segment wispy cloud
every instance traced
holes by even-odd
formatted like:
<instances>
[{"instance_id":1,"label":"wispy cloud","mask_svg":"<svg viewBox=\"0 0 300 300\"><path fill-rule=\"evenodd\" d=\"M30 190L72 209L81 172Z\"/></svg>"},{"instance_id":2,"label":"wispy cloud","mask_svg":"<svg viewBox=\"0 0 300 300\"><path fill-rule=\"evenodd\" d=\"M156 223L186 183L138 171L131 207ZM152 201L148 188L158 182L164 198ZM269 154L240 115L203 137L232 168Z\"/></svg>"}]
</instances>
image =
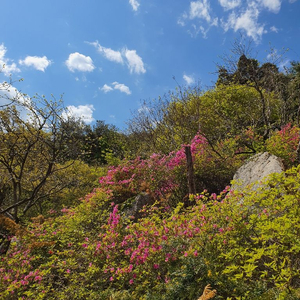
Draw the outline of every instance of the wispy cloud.
<instances>
[{"instance_id":1,"label":"wispy cloud","mask_svg":"<svg viewBox=\"0 0 300 300\"><path fill-rule=\"evenodd\" d=\"M93 71L95 67L94 67L92 59L88 56L86 56L77 52L73 53L71 53L65 63L68 68L71 72L77 71L86 72L91 72Z\"/></svg>"},{"instance_id":2,"label":"wispy cloud","mask_svg":"<svg viewBox=\"0 0 300 300\"><path fill-rule=\"evenodd\" d=\"M32 67L37 70L44 72L47 67L53 63L45 56L41 57L35 56L28 56L23 60L19 60L19 64L22 65L29 66L27 67Z\"/></svg>"},{"instance_id":3,"label":"wispy cloud","mask_svg":"<svg viewBox=\"0 0 300 300\"><path fill-rule=\"evenodd\" d=\"M146 72L142 58L138 55L136 50L130 50L126 48L126 47L121 50L115 50L101 46L98 41L94 41L96 42L85 42L95 47L100 54L105 58L110 61L111 61L122 64L125 62L127 65L130 72L131 73L142 74Z\"/></svg>"},{"instance_id":4,"label":"wispy cloud","mask_svg":"<svg viewBox=\"0 0 300 300\"><path fill-rule=\"evenodd\" d=\"M116 51L110 48L107 48L100 45L98 41L94 41L96 42L88 43L94 46L100 54L101 54L107 59L114 62L123 64L123 60L122 55L120 51Z\"/></svg>"},{"instance_id":5,"label":"wispy cloud","mask_svg":"<svg viewBox=\"0 0 300 300\"><path fill-rule=\"evenodd\" d=\"M125 85L117 82L115 82L113 83L114 89L121 91L122 93L126 93L128 95L132 94L131 93L131 92L128 86Z\"/></svg>"},{"instance_id":6,"label":"wispy cloud","mask_svg":"<svg viewBox=\"0 0 300 300\"><path fill-rule=\"evenodd\" d=\"M89 124L96 120L93 117L94 106L90 104L85 105L73 106L74 105L67 106L67 113L66 111L63 115L63 117L74 117L75 119L79 119L88 124Z\"/></svg>"},{"instance_id":7,"label":"wispy cloud","mask_svg":"<svg viewBox=\"0 0 300 300\"><path fill-rule=\"evenodd\" d=\"M186 20L188 19L188 15L185 11L178 19L177 24L181 26L185 26L186 24Z\"/></svg>"},{"instance_id":8,"label":"wispy cloud","mask_svg":"<svg viewBox=\"0 0 300 300\"><path fill-rule=\"evenodd\" d=\"M105 93L111 92L111 91L115 90L119 90L119 91L128 95L132 94L129 88L129 87L124 84L122 84L118 82L114 82L110 85L113 85L111 86L107 84L104 84L102 88L98 88L101 90Z\"/></svg>"},{"instance_id":9,"label":"wispy cloud","mask_svg":"<svg viewBox=\"0 0 300 300\"><path fill-rule=\"evenodd\" d=\"M216 19L216 23L213 23L214 24L207 27L200 25L192 24L190 30L189 28L187 32L190 34L191 37L196 38L200 32L202 36L205 40L208 36L207 35L209 31L212 26L217 26L217 22L217 20Z\"/></svg>"},{"instance_id":10,"label":"wispy cloud","mask_svg":"<svg viewBox=\"0 0 300 300\"><path fill-rule=\"evenodd\" d=\"M177 23L181 26L188 26L187 32L193 37L196 37L200 32L203 38L207 38L207 35L211 27L221 25L225 32L232 30L236 32L239 31L244 31L248 37L252 38L256 43L260 42L264 34L268 32L265 28L265 24L261 20L261 15L263 11L268 11L274 13L279 13L280 11L283 0L249 0L245 1L239 0L218 0L218 4L223 8L222 12L222 16L218 17L219 10L213 10L210 4L211 2L207 0L190 1L188 10L184 11L179 18ZM272 26L269 30L273 32L279 32L276 27ZM290 4L298 0L289 0Z\"/></svg>"},{"instance_id":11,"label":"wispy cloud","mask_svg":"<svg viewBox=\"0 0 300 300\"><path fill-rule=\"evenodd\" d=\"M280 11L281 5L281 0L259 0L258 2L264 7L268 9L268 10L272 12L277 13Z\"/></svg>"},{"instance_id":12,"label":"wispy cloud","mask_svg":"<svg viewBox=\"0 0 300 300\"><path fill-rule=\"evenodd\" d=\"M220 5L226 10L230 10L240 6L241 4L241 0L219 0Z\"/></svg>"},{"instance_id":13,"label":"wispy cloud","mask_svg":"<svg viewBox=\"0 0 300 300\"><path fill-rule=\"evenodd\" d=\"M252 5L249 5L245 11L239 14L235 13L237 12L232 12L229 16L227 22L222 22L223 30L224 28L225 32L229 30L229 29L233 29L235 32L239 30L245 31L248 37L251 37L255 42L259 42L260 41L262 36L265 32L264 25L259 23L258 19L260 12L256 4L252 2Z\"/></svg>"},{"instance_id":14,"label":"wispy cloud","mask_svg":"<svg viewBox=\"0 0 300 300\"><path fill-rule=\"evenodd\" d=\"M11 62L11 59L6 58L6 55L7 49L4 45L3 42L0 46L0 66L4 75L8 76L13 73L16 73L21 71L14 62ZM6 67L2 68L3 64Z\"/></svg>"},{"instance_id":15,"label":"wispy cloud","mask_svg":"<svg viewBox=\"0 0 300 300\"><path fill-rule=\"evenodd\" d=\"M101 89L104 93L109 93L107 92L113 91L113 88L110 86L106 84L105 83Z\"/></svg>"},{"instance_id":16,"label":"wispy cloud","mask_svg":"<svg viewBox=\"0 0 300 300\"><path fill-rule=\"evenodd\" d=\"M209 0L198 0L200 1L195 1L190 3L190 10L189 15L190 19L198 18L206 20L209 23L211 21L210 10L210 5L208 1Z\"/></svg>"},{"instance_id":17,"label":"wispy cloud","mask_svg":"<svg viewBox=\"0 0 300 300\"><path fill-rule=\"evenodd\" d=\"M182 26L186 26L191 20L193 22L190 27L187 31L192 37L196 37L200 32L205 39L208 32L212 26L218 26L218 21L219 21L217 17L212 16L212 11L210 6L210 2L207 0L199 0L190 2L189 11L182 14L178 20L177 23Z\"/></svg>"},{"instance_id":18,"label":"wispy cloud","mask_svg":"<svg viewBox=\"0 0 300 300\"><path fill-rule=\"evenodd\" d=\"M129 4L131 5L133 10L136 11L137 11L140 5L140 3L136 0L129 0Z\"/></svg>"},{"instance_id":19,"label":"wispy cloud","mask_svg":"<svg viewBox=\"0 0 300 300\"><path fill-rule=\"evenodd\" d=\"M192 85L195 81L194 77L192 75L188 75L184 74L183 77L183 78L185 81L187 85Z\"/></svg>"},{"instance_id":20,"label":"wispy cloud","mask_svg":"<svg viewBox=\"0 0 300 300\"><path fill-rule=\"evenodd\" d=\"M271 26L270 29L272 32L278 33L278 31L279 31L277 27L273 26Z\"/></svg>"},{"instance_id":21,"label":"wispy cloud","mask_svg":"<svg viewBox=\"0 0 300 300\"><path fill-rule=\"evenodd\" d=\"M136 74L145 73L146 71L145 67L144 69L144 64L141 57L136 53L136 50L131 50L125 49L124 52L124 54L127 60L127 64L129 69L131 73L138 73Z\"/></svg>"}]
</instances>

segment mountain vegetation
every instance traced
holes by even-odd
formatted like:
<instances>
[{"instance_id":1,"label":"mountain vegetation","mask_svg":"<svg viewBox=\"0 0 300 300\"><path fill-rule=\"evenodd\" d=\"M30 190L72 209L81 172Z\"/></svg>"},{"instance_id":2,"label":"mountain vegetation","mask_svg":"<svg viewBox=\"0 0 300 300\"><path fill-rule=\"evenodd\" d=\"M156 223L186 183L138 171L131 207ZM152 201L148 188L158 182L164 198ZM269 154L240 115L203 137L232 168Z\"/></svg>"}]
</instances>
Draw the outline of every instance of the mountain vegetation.
<instances>
[{"instance_id":1,"label":"mountain vegetation","mask_svg":"<svg viewBox=\"0 0 300 300\"><path fill-rule=\"evenodd\" d=\"M218 66L218 79L214 87L204 91L197 85L193 87L182 87L154 100L147 100L128 122L128 129L125 133L100 120L92 127L72 118L61 100L23 95L3 98L0 115L0 299L149 299L195 300L200 299L291 299L300 299L300 97L300 63L292 62L290 68L283 71L274 63L262 63L248 55L244 48L234 48L237 59L225 60L224 65ZM286 169L285 173L271 175L255 190L248 188L238 192L230 189L230 183L236 170L251 156L265 150L281 158ZM134 211L138 196L148 199L141 209ZM3 83L1 89L7 92L9 84Z\"/></svg>"}]
</instances>

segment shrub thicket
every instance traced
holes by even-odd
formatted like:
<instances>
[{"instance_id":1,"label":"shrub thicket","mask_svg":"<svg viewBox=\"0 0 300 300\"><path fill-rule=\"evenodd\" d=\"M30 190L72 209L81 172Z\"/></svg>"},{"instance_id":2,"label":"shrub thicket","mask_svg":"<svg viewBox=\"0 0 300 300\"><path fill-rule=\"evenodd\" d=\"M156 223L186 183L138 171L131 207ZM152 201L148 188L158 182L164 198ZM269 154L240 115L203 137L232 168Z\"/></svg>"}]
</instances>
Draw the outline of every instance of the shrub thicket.
<instances>
[{"instance_id":1,"label":"shrub thicket","mask_svg":"<svg viewBox=\"0 0 300 300\"><path fill-rule=\"evenodd\" d=\"M226 190L218 195L200 194L193 197L197 204L185 209L182 202L173 210L155 206L145 208L145 217L136 222L129 220L110 199L111 195L100 190L96 190L91 194L76 208L62 211L63 215L46 220L38 218L28 231L13 239L9 255L1 259L1 274L0 283L1 299L64 299L68 298L81 299L107 299L111 296L115 299L182 299L197 299L203 289L208 283L219 292L215 299L298 299L300 288L299 274L300 262L300 225L299 220L300 178L299 167L290 170L283 174L275 175L255 192L245 191L241 194Z\"/></svg>"}]
</instances>

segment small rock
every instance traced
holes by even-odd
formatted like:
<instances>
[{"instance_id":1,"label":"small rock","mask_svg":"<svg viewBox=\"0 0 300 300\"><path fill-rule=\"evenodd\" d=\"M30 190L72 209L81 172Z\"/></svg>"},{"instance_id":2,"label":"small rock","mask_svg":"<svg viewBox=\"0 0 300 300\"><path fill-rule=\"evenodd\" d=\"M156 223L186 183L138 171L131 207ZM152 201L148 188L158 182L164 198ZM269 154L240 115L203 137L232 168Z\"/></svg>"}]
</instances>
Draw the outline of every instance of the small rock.
<instances>
[{"instance_id":1,"label":"small rock","mask_svg":"<svg viewBox=\"0 0 300 300\"><path fill-rule=\"evenodd\" d=\"M146 193L142 193L137 196L136 197L133 201L132 206L126 213L127 216L132 216L136 219L140 218L141 216L140 210L142 209L144 205L151 204L149 205L153 204L153 199L150 195Z\"/></svg>"}]
</instances>

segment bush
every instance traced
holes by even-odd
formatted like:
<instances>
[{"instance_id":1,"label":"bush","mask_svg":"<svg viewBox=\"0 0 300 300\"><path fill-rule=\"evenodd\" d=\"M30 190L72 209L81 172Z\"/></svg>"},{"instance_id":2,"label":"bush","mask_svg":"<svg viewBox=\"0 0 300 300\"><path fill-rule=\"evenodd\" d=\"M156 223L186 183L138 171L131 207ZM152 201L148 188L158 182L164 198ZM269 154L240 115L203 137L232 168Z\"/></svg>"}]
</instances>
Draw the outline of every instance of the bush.
<instances>
[{"instance_id":1,"label":"bush","mask_svg":"<svg viewBox=\"0 0 300 300\"><path fill-rule=\"evenodd\" d=\"M81 299L107 299L111 296L117 299L130 295L131 299L197 299L205 286L209 284L219 292L215 299L299 299L300 285L299 277L300 261L300 227L299 223L300 211L299 205L300 193L299 167L292 169L285 174L275 175L256 192L245 191L241 194L226 190L219 195L203 193L193 197L196 206L184 208L182 202L172 211L167 212L154 206L145 210L147 215L136 223L127 219L118 206L110 202L109 196L99 190L88 196L78 208L64 211L64 215L47 220L36 221L28 233L13 240L9 255L1 259L0 291L3 299L14 299L18 297L25 299L64 299L68 298Z\"/></svg>"},{"instance_id":2,"label":"bush","mask_svg":"<svg viewBox=\"0 0 300 300\"><path fill-rule=\"evenodd\" d=\"M288 125L283 126L281 130L272 135L268 141L267 139L266 145L266 149L271 153L283 159L283 162L286 168L289 168L297 164L296 158L297 160L297 149L299 142L300 138L299 134L300 128L296 126L292 126L291 124L286 124Z\"/></svg>"}]
</instances>

